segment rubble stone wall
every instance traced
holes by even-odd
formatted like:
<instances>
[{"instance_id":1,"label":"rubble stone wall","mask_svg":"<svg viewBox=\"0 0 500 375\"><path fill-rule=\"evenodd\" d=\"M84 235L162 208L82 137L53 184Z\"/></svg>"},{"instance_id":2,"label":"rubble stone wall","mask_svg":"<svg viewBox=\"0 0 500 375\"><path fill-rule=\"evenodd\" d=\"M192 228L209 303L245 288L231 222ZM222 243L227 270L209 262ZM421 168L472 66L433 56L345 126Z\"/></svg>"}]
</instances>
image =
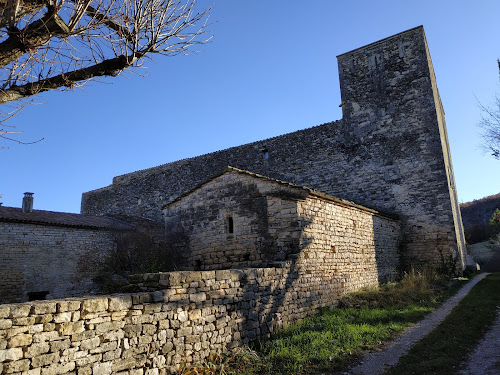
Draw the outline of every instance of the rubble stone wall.
<instances>
[{"instance_id":1,"label":"rubble stone wall","mask_svg":"<svg viewBox=\"0 0 500 375\"><path fill-rule=\"evenodd\" d=\"M37 292L47 292L46 299L79 296L95 286L91 280L97 270L87 266L90 260L95 260L98 256L103 256L115 246L111 232L103 229L90 229L38 224L7 222L0 222L0 303L23 302L29 299L28 293Z\"/></svg>"}]
</instances>

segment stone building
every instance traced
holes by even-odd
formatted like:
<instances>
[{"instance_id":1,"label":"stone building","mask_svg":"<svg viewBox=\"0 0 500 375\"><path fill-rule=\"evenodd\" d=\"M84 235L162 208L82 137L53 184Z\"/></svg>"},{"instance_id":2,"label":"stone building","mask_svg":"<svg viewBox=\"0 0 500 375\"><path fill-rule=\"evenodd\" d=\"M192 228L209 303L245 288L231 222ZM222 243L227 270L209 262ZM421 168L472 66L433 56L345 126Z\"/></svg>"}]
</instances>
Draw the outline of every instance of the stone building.
<instances>
[{"instance_id":1,"label":"stone building","mask_svg":"<svg viewBox=\"0 0 500 375\"><path fill-rule=\"evenodd\" d=\"M439 266L443 258L453 257L459 268L464 266L465 243L456 190L443 110L423 27L417 27L338 56L343 118L337 121L272 138L115 177L112 185L82 194L82 213L94 215L112 215L116 214L149 218L158 222L162 221L162 207L216 175L228 165L292 183L304 186L381 211L392 213L400 217L402 234L401 251L404 264L423 263Z\"/></svg>"},{"instance_id":2,"label":"stone building","mask_svg":"<svg viewBox=\"0 0 500 375\"><path fill-rule=\"evenodd\" d=\"M95 286L91 278L96 275L96 270L89 266L89 255L93 257L104 255L114 247L113 232L131 228L128 224L109 218L39 210L33 210L33 198L30 192L23 200L23 208L7 207L0 206L0 303L22 302L30 300L59 298L73 296L79 296L92 290Z\"/></svg>"},{"instance_id":3,"label":"stone building","mask_svg":"<svg viewBox=\"0 0 500 375\"><path fill-rule=\"evenodd\" d=\"M397 218L305 187L292 184L229 167L225 171L165 206L164 210L167 233L181 233L185 240L178 243L178 253L184 254L183 269L200 270L257 267L270 267L285 261L294 261L296 267L306 270L308 274L316 273L327 282L342 278L358 279L359 286L372 286L383 280L395 277L399 264L399 224Z\"/></svg>"}]
</instances>

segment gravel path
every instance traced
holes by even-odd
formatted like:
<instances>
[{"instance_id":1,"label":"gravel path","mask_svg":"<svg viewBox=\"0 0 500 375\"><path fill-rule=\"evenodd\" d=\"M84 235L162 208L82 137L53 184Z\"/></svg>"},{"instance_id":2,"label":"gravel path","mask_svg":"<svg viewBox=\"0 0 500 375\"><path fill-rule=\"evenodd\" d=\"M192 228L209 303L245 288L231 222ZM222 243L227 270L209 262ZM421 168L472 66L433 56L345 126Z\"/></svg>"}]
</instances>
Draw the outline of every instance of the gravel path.
<instances>
[{"instance_id":1,"label":"gravel path","mask_svg":"<svg viewBox=\"0 0 500 375\"><path fill-rule=\"evenodd\" d=\"M449 299L440 307L432 312L424 319L408 329L386 348L379 352L372 352L367 354L359 363L349 370L343 373L345 375L378 375L397 364L399 358L403 355L418 341L439 325L449 313L476 284L488 274L486 272L478 275L460 290L457 294ZM465 373L466 374L491 374L482 372ZM497 375L500 373L497 366L496 371L491 373ZM497 345L499 342L500 333L497 333ZM497 346L497 356L500 353Z\"/></svg>"},{"instance_id":2,"label":"gravel path","mask_svg":"<svg viewBox=\"0 0 500 375\"><path fill-rule=\"evenodd\" d=\"M459 374L462 375L496 375L500 374L500 306L495 322L485 336L480 342L468 360L466 361L467 365Z\"/></svg>"}]
</instances>

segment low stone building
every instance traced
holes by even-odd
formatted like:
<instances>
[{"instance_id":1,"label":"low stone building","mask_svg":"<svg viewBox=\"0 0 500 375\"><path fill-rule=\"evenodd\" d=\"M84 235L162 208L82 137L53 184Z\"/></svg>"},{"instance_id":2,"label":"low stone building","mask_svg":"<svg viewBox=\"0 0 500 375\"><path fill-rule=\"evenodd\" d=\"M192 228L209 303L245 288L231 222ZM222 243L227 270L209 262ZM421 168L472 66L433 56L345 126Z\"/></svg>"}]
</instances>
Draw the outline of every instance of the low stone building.
<instances>
[{"instance_id":1,"label":"low stone building","mask_svg":"<svg viewBox=\"0 0 500 375\"><path fill-rule=\"evenodd\" d=\"M81 295L96 287L91 280L97 271L88 262L100 255L104 255L114 247L113 232L130 228L127 224L109 218L40 210L33 210L33 197L28 192L23 201L23 208L7 207L0 206L0 303L22 302L30 300L58 298ZM92 258L85 255L92 254Z\"/></svg>"},{"instance_id":2,"label":"low stone building","mask_svg":"<svg viewBox=\"0 0 500 375\"><path fill-rule=\"evenodd\" d=\"M265 267L274 266L278 262L292 260L306 272L316 273L327 282L351 279L353 284L348 289L353 290L363 286L376 285L380 281L394 277L399 264L399 223L397 218L320 192L309 188L266 177L234 168L228 167L225 171L197 187L164 207L166 231L182 241L174 241L178 254L183 254L182 269L195 270L212 270L225 268Z\"/></svg>"}]
</instances>

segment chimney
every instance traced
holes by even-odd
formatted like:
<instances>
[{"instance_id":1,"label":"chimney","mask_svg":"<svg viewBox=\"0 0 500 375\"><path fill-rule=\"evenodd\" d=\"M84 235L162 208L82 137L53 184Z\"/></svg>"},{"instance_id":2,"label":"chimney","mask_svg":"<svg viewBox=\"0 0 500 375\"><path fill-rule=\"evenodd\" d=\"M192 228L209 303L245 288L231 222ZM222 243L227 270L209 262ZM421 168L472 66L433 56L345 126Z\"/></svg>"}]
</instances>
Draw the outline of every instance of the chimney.
<instances>
[{"instance_id":1,"label":"chimney","mask_svg":"<svg viewBox=\"0 0 500 375\"><path fill-rule=\"evenodd\" d=\"M23 213L32 213L33 207L33 199L34 201L33 195L34 193L29 192L25 192L24 195L22 203L22 207Z\"/></svg>"}]
</instances>

